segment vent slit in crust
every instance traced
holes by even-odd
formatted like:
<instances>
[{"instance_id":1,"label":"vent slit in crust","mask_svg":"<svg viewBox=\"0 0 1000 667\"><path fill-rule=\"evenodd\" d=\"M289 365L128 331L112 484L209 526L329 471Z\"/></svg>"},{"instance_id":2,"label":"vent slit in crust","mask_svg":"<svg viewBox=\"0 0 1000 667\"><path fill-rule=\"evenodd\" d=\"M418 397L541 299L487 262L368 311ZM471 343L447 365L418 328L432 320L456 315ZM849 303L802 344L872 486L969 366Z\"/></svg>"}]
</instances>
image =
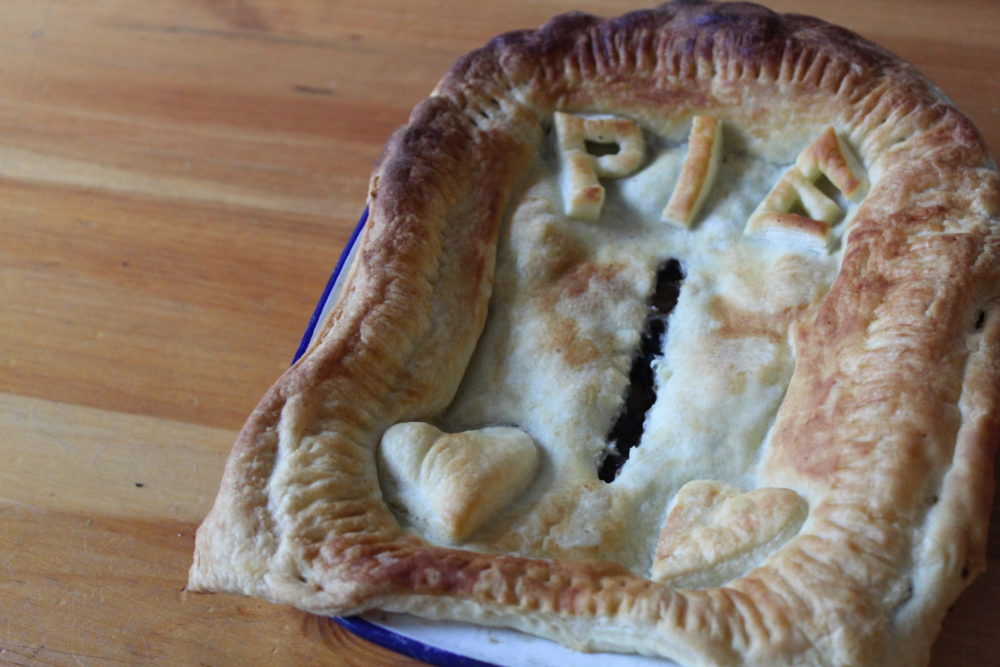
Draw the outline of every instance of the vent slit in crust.
<instances>
[{"instance_id":1,"label":"vent slit in crust","mask_svg":"<svg viewBox=\"0 0 1000 667\"><path fill-rule=\"evenodd\" d=\"M980 310L977 314L976 320L974 324L974 330L978 331L982 330L985 324L986 314L984 310Z\"/></svg>"},{"instance_id":2,"label":"vent slit in crust","mask_svg":"<svg viewBox=\"0 0 1000 667\"><path fill-rule=\"evenodd\" d=\"M608 436L609 450L599 465L598 476L602 481L609 483L614 480L629 457L630 450L639 444L642 436L646 414L656 399L653 365L655 359L662 355L664 338L667 330L669 316L676 305L685 274L679 260L672 258L662 264L658 270L638 353L633 360L629 375L629 382L621 412Z\"/></svg>"}]
</instances>

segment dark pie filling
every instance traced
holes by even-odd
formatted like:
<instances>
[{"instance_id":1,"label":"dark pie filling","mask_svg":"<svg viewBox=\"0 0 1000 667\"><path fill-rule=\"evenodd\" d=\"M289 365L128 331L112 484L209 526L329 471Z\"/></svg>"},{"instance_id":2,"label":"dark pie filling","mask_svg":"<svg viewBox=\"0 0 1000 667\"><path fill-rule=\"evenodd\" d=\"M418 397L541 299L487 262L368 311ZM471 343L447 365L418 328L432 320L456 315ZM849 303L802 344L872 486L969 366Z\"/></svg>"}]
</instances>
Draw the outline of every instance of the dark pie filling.
<instances>
[{"instance_id":1,"label":"dark pie filling","mask_svg":"<svg viewBox=\"0 0 1000 667\"><path fill-rule=\"evenodd\" d=\"M598 477L605 482L613 482L628 458L631 449L639 444L643 432L646 413L656 400L656 391L653 364L654 360L663 353L663 343L667 329L669 316L676 305L685 274L679 260L672 258L664 262L658 269L638 352L633 360L629 376L629 383L621 411L608 436L609 447L598 467Z\"/></svg>"},{"instance_id":2,"label":"dark pie filling","mask_svg":"<svg viewBox=\"0 0 1000 667\"><path fill-rule=\"evenodd\" d=\"M985 311L982 310L978 311L976 320L974 324L974 330L978 331L982 330L985 324Z\"/></svg>"}]
</instances>

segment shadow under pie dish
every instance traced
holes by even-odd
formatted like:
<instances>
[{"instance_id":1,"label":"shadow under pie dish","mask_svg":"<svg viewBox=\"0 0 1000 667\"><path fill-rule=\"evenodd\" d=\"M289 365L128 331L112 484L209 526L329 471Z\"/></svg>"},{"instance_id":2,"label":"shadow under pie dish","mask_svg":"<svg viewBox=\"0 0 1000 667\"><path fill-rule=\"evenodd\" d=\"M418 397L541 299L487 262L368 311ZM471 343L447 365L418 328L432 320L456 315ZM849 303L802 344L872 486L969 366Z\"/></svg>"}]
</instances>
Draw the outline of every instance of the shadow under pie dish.
<instances>
[{"instance_id":1,"label":"shadow under pie dish","mask_svg":"<svg viewBox=\"0 0 1000 667\"><path fill-rule=\"evenodd\" d=\"M214 506L199 531L189 590L245 593L332 616L378 609L513 628L579 649L648 654L687 664L920 664L926 657L946 609L984 564L1000 386L998 174L976 129L920 73L874 44L814 18L775 14L758 5L678 2L608 20L580 14L560 15L538 30L505 34L459 60L387 145L370 181L368 221L338 298L305 354L269 390L238 436Z\"/></svg>"}]
</instances>

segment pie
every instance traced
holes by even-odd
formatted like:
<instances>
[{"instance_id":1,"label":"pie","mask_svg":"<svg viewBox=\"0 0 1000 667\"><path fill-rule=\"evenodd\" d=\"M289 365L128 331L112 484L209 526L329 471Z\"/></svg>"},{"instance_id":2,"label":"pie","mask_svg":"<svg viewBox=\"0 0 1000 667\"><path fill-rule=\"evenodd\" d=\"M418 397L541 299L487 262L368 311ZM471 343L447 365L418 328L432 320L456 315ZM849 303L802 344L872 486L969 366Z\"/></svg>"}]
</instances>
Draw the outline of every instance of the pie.
<instances>
[{"instance_id":1,"label":"pie","mask_svg":"<svg viewBox=\"0 0 1000 667\"><path fill-rule=\"evenodd\" d=\"M249 594L329 616L379 609L518 629L576 648L664 656L685 664L905 665L924 663L946 609L984 565L1000 392L1000 179L977 131L925 77L878 46L815 18L775 14L759 5L680 1L606 21L581 13L558 16L538 30L505 34L459 60L389 142L369 182L369 219L342 293L307 352L268 391L237 438L214 507L199 530L189 589Z\"/></svg>"}]
</instances>

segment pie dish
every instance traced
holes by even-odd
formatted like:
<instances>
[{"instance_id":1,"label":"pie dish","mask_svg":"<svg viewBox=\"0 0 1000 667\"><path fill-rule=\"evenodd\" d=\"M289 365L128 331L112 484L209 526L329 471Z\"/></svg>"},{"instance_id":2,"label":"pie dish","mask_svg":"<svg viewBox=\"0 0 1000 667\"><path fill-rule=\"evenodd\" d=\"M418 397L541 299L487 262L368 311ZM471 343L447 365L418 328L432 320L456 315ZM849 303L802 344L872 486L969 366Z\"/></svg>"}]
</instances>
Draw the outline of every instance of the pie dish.
<instances>
[{"instance_id":1,"label":"pie dish","mask_svg":"<svg viewBox=\"0 0 1000 667\"><path fill-rule=\"evenodd\" d=\"M266 394L238 436L214 506L199 530L189 589L243 593L334 616L380 609L517 629L577 648L663 656L684 664L918 664L925 661L946 608L984 565L1000 382L998 214L1000 179L976 129L919 73L879 47L815 18L774 14L761 6L688 1L605 20L577 13L557 17L538 30L505 34L458 61L387 146L370 181L368 222L340 294L307 351Z\"/></svg>"}]
</instances>

